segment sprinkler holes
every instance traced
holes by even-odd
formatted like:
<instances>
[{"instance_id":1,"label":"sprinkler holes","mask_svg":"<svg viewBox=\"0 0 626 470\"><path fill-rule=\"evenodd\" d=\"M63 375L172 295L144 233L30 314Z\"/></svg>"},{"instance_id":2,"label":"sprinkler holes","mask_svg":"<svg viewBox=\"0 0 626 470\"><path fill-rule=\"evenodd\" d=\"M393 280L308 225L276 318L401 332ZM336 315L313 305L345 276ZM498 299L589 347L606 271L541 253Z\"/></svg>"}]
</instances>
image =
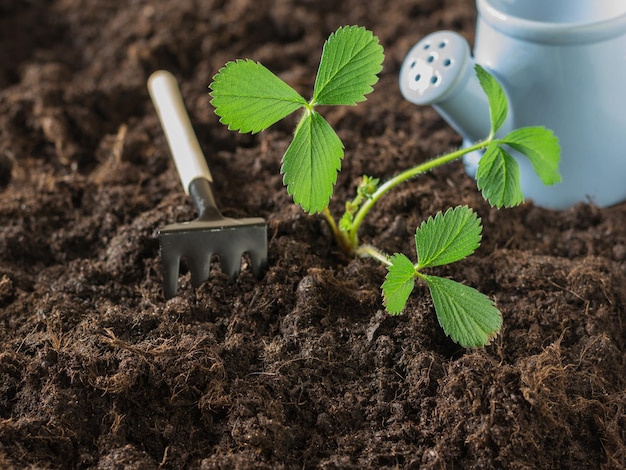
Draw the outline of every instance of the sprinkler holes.
<instances>
[{"instance_id":1,"label":"sprinkler holes","mask_svg":"<svg viewBox=\"0 0 626 470\"><path fill-rule=\"evenodd\" d=\"M454 64L454 59L450 57L442 58L439 51L447 48L449 40L445 39L433 44L429 42L421 46L423 51L429 51L422 55L418 53L416 56L412 57L409 65L409 69L414 71L413 80L416 84L421 83L421 85L414 85L424 90L431 86L437 87L442 84L443 78L442 74L437 69L437 63L442 68L447 68ZM424 70L420 68L420 63L431 64L426 70L431 69L424 76Z\"/></svg>"}]
</instances>

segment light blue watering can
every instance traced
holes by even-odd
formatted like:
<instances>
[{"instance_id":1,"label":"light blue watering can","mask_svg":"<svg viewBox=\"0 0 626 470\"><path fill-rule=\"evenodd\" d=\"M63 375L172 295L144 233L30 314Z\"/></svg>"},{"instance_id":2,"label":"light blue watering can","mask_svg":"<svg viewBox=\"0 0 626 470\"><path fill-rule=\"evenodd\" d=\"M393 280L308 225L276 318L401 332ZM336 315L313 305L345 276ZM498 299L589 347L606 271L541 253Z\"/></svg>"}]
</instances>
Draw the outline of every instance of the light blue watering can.
<instances>
[{"instance_id":1,"label":"light blue watering can","mask_svg":"<svg viewBox=\"0 0 626 470\"><path fill-rule=\"evenodd\" d=\"M509 101L509 116L498 136L523 126L544 126L554 131L560 141L562 152L560 184L548 187L542 184L525 157L518 157L523 194L541 207L563 209L582 201L604 207L626 200L626 0L477 0L478 15L473 58L467 41L456 32L442 31L428 35L413 47L404 61L400 74L400 89L407 100L420 105L433 105L441 115L464 139L465 146L484 138L490 133L488 103L474 73L474 63L479 64L494 75L503 87ZM480 154L471 154L465 158L467 172L474 175Z\"/></svg>"}]
</instances>

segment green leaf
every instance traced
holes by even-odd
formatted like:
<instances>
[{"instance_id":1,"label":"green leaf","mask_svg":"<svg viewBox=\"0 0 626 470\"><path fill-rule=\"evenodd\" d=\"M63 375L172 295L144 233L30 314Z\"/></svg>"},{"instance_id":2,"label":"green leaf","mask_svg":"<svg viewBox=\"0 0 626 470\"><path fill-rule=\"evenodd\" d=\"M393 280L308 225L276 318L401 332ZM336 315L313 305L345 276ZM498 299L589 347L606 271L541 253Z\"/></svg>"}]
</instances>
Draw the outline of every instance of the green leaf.
<instances>
[{"instance_id":1,"label":"green leaf","mask_svg":"<svg viewBox=\"0 0 626 470\"><path fill-rule=\"evenodd\" d=\"M343 144L332 128L319 113L307 110L297 126L294 137L283 158L281 172L284 176L283 180L295 203L299 204L304 210L312 214L322 211L328 205L343 157Z\"/></svg>"},{"instance_id":2,"label":"green leaf","mask_svg":"<svg viewBox=\"0 0 626 470\"><path fill-rule=\"evenodd\" d=\"M324 45L319 68L314 87L314 93L312 101L313 105L352 105L365 100L365 95L372 91L372 87L378 80L377 74L382 70L382 64L384 57L383 49L372 32L362 27L353 26L340 28L328 38Z\"/></svg>"},{"instance_id":3,"label":"green leaf","mask_svg":"<svg viewBox=\"0 0 626 470\"><path fill-rule=\"evenodd\" d=\"M502 324L502 317L499 311L488 297L473 288L449 279L433 276L422 275L429 286L438 320L445 333L454 341L464 347L479 347L489 344L499 331Z\"/></svg>"},{"instance_id":4,"label":"green leaf","mask_svg":"<svg viewBox=\"0 0 626 470\"><path fill-rule=\"evenodd\" d=\"M560 147L558 139L551 130L541 127L525 127L513 131L499 141L504 143L528 157L536 173L545 185L552 185L561 181L561 176L558 169L560 160Z\"/></svg>"},{"instance_id":5,"label":"green leaf","mask_svg":"<svg viewBox=\"0 0 626 470\"><path fill-rule=\"evenodd\" d=\"M487 148L484 154L479 161L476 177L477 181L477 186L481 190L484 197L492 206L499 208L516 206L524 201L524 197L521 189L519 167L515 159L496 142L492 142Z\"/></svg>"},{"instance_id":6,"label":"green leaf","mask_svg":"<svg viewBox=\"0 0 626 470\"><path fill-rule=\"evenodd\" d=\"M392 314L400 314L404 308L409 297L414 287L415 267L411 261L403 254L395 254L391 259L391 264L388 268L388 272L382 287L384 298L384 303L387 311Z\"/></svg>"},{"instance_id":7,"label":"green leaf","mask_svg":"<svg viewBox=\"0 0 626 470\"><path fill-rule=\"evenodd\" d=\"M222 123L228 125L228 129L255 133L265 129L300 108L307 105L307 101L292 88L261 64L250 60L239 60L227 64L215 76L210 86L213 106Z\"/></svg>"},{"instance_id":8,"label":"green leaf","mask_svg":"<svg viewBox=\"0 0 626 470\"><path fill-rule=\"evenodd\" d=\"M430 217L427 221L423 222L416 232L415 238L418 256L418 269L430 266L439 266L454 262L469 256L480 244L482 227L476 214L466 206L458 206L445 212L438 212L435 217Z\"/></svg>"},{"instance_id":9,"label":"green leaf","mask_svg":"<svg viewBox=\"0 0 626 470\"><path fill-rule=\"evenodd\" d=\"M341 231L346 232L347 232L352 228L353 224L354 217L352 213L348 211L344 212L344 213L339 221L339 227Z\"/></svg>"},{"instance_id":10,"label":"green leaf","mask_svg":"<svg viewBox=\"0 0 626 470\"><path fill-rule=\"evenodd\" d=\"M505 121L508 113L508 106L506 96L502 88L495 78L483 68L477 64L475 66L475 71L479 80L480 84L487 96L489 104L490 116L492 133L495 134Z\"/></svg>"}]
</instances>

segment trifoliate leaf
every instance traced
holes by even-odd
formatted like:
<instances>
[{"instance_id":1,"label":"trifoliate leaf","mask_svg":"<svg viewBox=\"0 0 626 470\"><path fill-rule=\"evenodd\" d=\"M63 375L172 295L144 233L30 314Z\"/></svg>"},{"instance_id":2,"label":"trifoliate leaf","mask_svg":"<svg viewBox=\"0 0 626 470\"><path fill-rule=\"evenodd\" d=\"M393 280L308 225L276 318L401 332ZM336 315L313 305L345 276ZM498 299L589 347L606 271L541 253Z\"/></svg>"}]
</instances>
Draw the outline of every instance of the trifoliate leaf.
<instances>
[{"instance_id":1,"label":"trifoliate leaf","mask_svg":"<svg viewBox=\"0 0 626 470\"><path fill-rule=\"evenodd\" d=\"M388 272L382 287L384 298L384 303L387 311L392 314L396 315L401 313L405 306L409 296L414 288L415 272L415 267L411 261L403 254L395 254L391 259L391 264L388 268Z\"/></svg>"},{"instance_id":2,"label":"trifoliate leaf","mask_svg":"<svg viewBox=\"0 0 626 470\"><path fill-rule=\"evenodd\" d=\"M365 100L365 95L372 91L372 87L378 80L377 74L381 71L384 56L382 47L372 32L362 27L352 26L340 28L328 38L324 45L319 68L314 87L314 93L312 101L313 105L352 105Z\"/></svg>"},{"instance_id":3,"label":"trifoliate leaf","mask_svg":"<svg viewBox=\"0 0 626 470\"><path fill-rule=\"evenodd\" d=\"M499 208L504 207L513 207L523 202L524 198L520 185L519 166L513 157L495 142L492 142L487 148L484 154L479 161L476 177L478 187L482 192L484 198L493 206Z\"/></svg>"},{"instance_id":4,"label":"trifoliate leaf","mask_svg":"<svg viewBox=\"0 0 626 470\"><path fill-rule=\"evenodd\" d=\"M431 266L438 266L448 264L462 259L473 253L480 243L482 228L480 220L472 210L464 205L449 209L444 215L441 211L426 221L417 229L415 237L418 257L418 269Z\"/></svg>"},{"instance_id":5,"label":"trifoliate leaf","mask_svg":"<svg viewBox=\"0 0 626 470\"><path fill-rule=\"evenodd\" d=\"M343 157L343 144L335 132L319 113L307 110L297 126L294 137L283 158L281 172L284 176L283 180L295 203L299 204L304 210L312 214L322 211L328 205Z\"/></svg>"},{"instance_id":6,"label":"trifoliate leaf","mask_svg":"<svg viewBox=\"0 0 626 470\"><path fill-rule=\"evenodd\" d=\"M558 169L560 160L560 147L558 139L551 130L541 127L525 127L513 131L499 141L508 145L519 152L528 157L536 173L545 185L552 185L561 181L561 176Z\"/></svg>"},{"instance_id":7,"label":"trifoliate leaf","mask_svg":"<svg viewBox=\"0 0 626 470\"><path fill-rule=\"evenodd\" d=\"M492 134L495 134L505 121L508 113L508 106L506 96L502 88L495 78L479 65L475 64L475 70L481 86L486 94L488 99L490 114Z\"/></svg>"},{"instance_id":8,"label":"trifoliate leaf","mask_svg":"<svg viewBox=\"0 0 626 470\"><path fill-rule=\"evenodd\" d=\"M423 275L424 279L428 284L433 300L438 320L445 333L454 341L465 348L486 346L498 333L502 324L501 314L488 297L473 288L445 278Z\"/></svg>"},{"instance_id":9,"label":"trifoliate leaf","mask_svg":"<svg viewBox=\"0 0 626 470\"><path fill-rule=\"evenodd\" d=\"M240 60L226 64L215 77L210 86L213 106L222 123L228 125L228 129L255 133L267 128L296 110L306 105L306 100L302 97L292 88L261 64L250 60Z\"/></svg>"}]
</instances>

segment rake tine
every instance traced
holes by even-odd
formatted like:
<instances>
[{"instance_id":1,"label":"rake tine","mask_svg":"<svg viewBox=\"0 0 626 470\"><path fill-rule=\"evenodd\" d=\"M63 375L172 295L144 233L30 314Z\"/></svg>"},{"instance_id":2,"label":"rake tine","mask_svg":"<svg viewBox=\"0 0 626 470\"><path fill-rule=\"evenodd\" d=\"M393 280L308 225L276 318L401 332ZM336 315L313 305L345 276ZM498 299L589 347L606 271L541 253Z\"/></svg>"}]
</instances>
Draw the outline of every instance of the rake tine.
<instances>
[{"instance_id":1,"label":"rake tine","mask_svg":"<svg viewBox=\"0 0 626 470\"><path fill-rule=\"evenodd\" d=\"M199 287L201 284L209 278L211 257L212 255L211 253L207 253L201 256L189 257L187 260L190 272L192 286L195 288Z\"/></svg>"},{"instance_id":2,"label":"rake tine","mask_svg":"<svg viewBox=\"0 0 626 470\"><path fill-rule=\"evenodd\" d=\"M180 262L180 257L175 255L169 255L162 250L163 284L164 296L169 299L175 296L177 291Z\"/></svg>"},{"instance_id":3,"label":"rake tine","mask_svg":"<svg viewBox=\"0 0 626 470\"><path fill-rule=\"evenodd\" d=\"M233 252L227 253L225 252L219 255L222 271L232 278L236 278L239 274L241 265L241 258L242 254L238 252Z\"/></svg>"}]
</instances>

